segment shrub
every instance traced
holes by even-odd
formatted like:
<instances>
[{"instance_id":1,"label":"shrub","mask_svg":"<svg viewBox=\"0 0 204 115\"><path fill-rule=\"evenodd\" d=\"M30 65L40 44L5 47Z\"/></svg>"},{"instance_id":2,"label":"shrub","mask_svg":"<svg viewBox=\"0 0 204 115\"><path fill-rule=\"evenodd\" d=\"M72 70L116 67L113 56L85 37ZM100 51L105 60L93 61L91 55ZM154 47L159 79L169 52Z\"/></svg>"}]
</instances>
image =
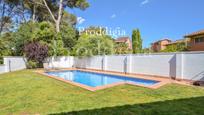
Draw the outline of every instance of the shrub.
<instances>
[{"instance_id":1,"label":"shrub","mask_svg":"<svg viewBox=\"0 0 204 115\"><path fill-rule=\"evenodd\" d=\"M188 49L185 43L179 43L171 45L170 45L165 48L167 49L165 49L160 52L177 52L188 51Z\"/></svg>"},{"instance_id":2,"label":"shrub","mask_svg":"<svg viewBox=\"0 0 204 115\"><path fill-rule=\"evenodd\" d=\"M48 56L48 46L45 44L44 44L37 42L32 42L30 43L26 45L25 44L24 50L26 58L27 58L28 62L31 61L36 62L37 67L42 67L44 61ZM32 66L32 64L34 63L30 62Z\"/></svg>"},{"instance_id":3,"label":"shrub","mask_svg":"<svg viewBox=\"0 0 204 115\"><path fill-rule=\"evenodd\" d=\"M33 69L38 67L38 63L34 61L31 61L31 60L27 62L27 68L29 69Z\"/></svg>"},{"instance_id":4,"label":"shrub","mask_svg":"<svg viewBox=\"0 0 204 115\"><path fill-rule=\"evenodd\" d=\"M114 47L115 51L115 54L126 54L130 53L130 51L127 44L125 43L116 43Z\"/></svg>"},{"instance_id":5,"label":"shrub","mask_svg":"<svg viewBox=\"0 0 204 115\"><path fill-rule=\"evenodd\" d=\"M0 64L3 64L3 57L0 57Z\"/></svg>"}]
</instances>

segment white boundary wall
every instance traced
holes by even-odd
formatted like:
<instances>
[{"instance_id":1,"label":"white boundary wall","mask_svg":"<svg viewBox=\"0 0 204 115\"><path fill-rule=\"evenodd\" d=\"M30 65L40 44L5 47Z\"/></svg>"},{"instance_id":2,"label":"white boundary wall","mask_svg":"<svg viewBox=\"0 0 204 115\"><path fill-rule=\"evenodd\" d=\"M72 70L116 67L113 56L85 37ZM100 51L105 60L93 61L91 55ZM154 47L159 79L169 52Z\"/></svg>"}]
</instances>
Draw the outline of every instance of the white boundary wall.
<instances>
[{"instance_id":1,"label":"white boundary wall","mask_svg":"<svg viewBox=\"0 0 204 115\"><path fill-rule=\"evenodd\" d=\"M52 57L47 59L48 64L48 68L69 68L73 67L74 61L74 57L70 56L61 56L57 57Z\"/></svg>"},{"instance_id":2,"label":"white boundary wall","mask_svg":"<svg viewBox=\"0 0 204 115\"><path fill-rule=\"evenodd\" d=\"M94 57L90 57L76 58L74 60L74 67L82 68L93 69L103 69L102 65L103 67L103 61L104 57L102 56L92 56Z\"/></svg>"},{"instance_id":3,"label":"white boundary wall","mask_svg":"<svg viewBox=\"0 0 204 115\"><path fill-rule=\"evenodd\" d=\"M152 54L130 55L122 55L100 56L96 56L79 58L70 56L54 57L47 59L49 60L48 67L51 68L72 68L70 67L82 68L102 70L120 72L122 72L140 74L154 75L157 76L167 77L172 78L170 77L175 77L178 79L196 80L200 80L204 81L204 52L187 52L183 53L164 53ZM12 71L21 70L26 68L26 62L24 58L22 57L4 57L4 64L0 66L0 73L3 73Z\"/></svg>"},{"instance_id":4,"label":"white boundary wall","mask_svg":"<svg viewBox=\"0 0 204 115\"><path fill-rule=\"evenodd\" d=\"M5 65L1 64L3 65L0 65L0 74L3 73L5 73Z\"/></svg>"},{"instance_id":5,"label":"white boundary wall","mask_svg":"<svg viewBox=\"0 0 204 115\"><path fill-rule=\"evenodd\" d=\"M75 58L74 65L74 67L79 68L95 69L102 70L110 71L123 72L138 74L151 75L173 78L191 80L200 80L204 81L204 52L183 52L181 53L164 53L152 54L130 55L120 55L102 56L98 56L79 58Z\"/></svg>"},{"instance_id":6,"label":"white boundary wall","mask_svg":"<svg viewBox=\"0 0 204 115\"><path fill-rule=\"evenodd\" d=\"M181 63L183 64L179 64L182 66L180 67L182 71L180 72L182 73L180 73L184 80L185 79L194 79L192 80L196 79L204 81L204 53L202 52L198 53L191 53L183 54L181 57L182 62Z\"/></svg>"},{"instance_id":7,"label":"white boundary wall","mask_svg":"<svg viewBox=\"0 0 204 115\"><path fill-rule=\"evenodd\" d=\"M26 60L22 57L17 57L9 56L11 57L7 56L9 57L4 57L4 64L2 65L0 65L0 74L3 73L14 71L25 69L26 69Z\"/></svg>"}]
</instances>

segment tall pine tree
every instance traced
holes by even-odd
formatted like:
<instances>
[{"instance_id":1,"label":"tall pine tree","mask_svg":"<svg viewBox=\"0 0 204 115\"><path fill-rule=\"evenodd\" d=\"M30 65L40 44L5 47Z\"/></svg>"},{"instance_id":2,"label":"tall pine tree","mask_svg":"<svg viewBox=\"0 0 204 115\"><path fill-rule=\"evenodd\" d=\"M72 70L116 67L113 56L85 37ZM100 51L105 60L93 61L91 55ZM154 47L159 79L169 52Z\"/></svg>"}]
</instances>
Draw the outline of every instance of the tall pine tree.
<instances>
[{"instance_id":1,"label":"tall pine tree","mask_svg":"<svg viewBox=\"0 0 204 115\"><path fill-rule=\"evenodd\" d=\"M141 35L139 29L135 29L137 30L133 30L132 35L132 42L133 54L140 53L142 52L142 40Z\"/></svg>"}]
</instances>

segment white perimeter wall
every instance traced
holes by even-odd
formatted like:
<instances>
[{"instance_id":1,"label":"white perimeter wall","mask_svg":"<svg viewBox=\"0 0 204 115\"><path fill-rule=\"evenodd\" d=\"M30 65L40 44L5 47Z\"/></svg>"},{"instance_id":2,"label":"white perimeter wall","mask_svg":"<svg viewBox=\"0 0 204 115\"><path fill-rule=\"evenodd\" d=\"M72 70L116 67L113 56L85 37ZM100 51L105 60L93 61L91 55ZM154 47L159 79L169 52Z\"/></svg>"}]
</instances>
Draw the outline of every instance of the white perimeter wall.
<instances>
[{"instance_id":1,"label":"white perimeter wall","mask_svg":"<svg viewBox=\"0 0 204 115\"><path fill-rule=\"evenodd\" d=\"M22 57L4 57L4 64L2 65L0 65L0 73L2 73L14 71L25 69L26 69L26 60Z\"/></svg>"},{"instance_id":2,"label":"white perimeter wall","mask_svg":"<svg viewBox=\"0 0 204 115\"><path fill-rule=\"evenodd\" d=\"M104 56L92 56L94 57L90 57L78 58L76 57L74 60L74 67L82 68L93 69L100 69L101 70L103 66L103 62Z\"/></svg>"},{"instance_id":3,"label":"white perimeter wall","mask_svg":"<svg viewBox=\"0 0 204 115\"><path fill-rule=\"evenodd\" d=\"M125 65L126 57L126 56L119 55L117 56L106 56L106 61L105 59L106 65L105 70L112 71L121 72L125 72L126 70L124 66Z\"/></svg>"},{"instance_id":4,"label":"white perimeter wall","mask_svg":"<svg viewBox=\"0 0 204 115\"><path fill-rule=\"evenodd\" d=\"M100 56L87 57L79 58L70 56L54 57L47 59L49 60L48 67L51 68L69 68L73 67L82 68L94 69L111 71L122 72L141 74L153 75L167 77L175 77L179 79L196 80L200 80L204 81L204 52L189 52L185 53L166 53L154 54L132 55L122 55ZM25 69L26 67L26 63L24 58L22 57L4 57L4 64L0 66L0 73Z\"/></svg>"},{"instance_id":5,"label":"white perimeter wall","mask_svg":"<svg viewBox=\"0 0 204 115\"><path fill-rule=\"evenodd\" d=\"M175 67L176 63L175 61L174 58L174 54L165 54L161 55L157 54L154 54L150 55L134 55L132 56L131 67L130 73L143 74L155 75L167 77L174 76L173 74L175 71L171 72L173 71L171 69ZM173 59L174 61L172 61Z\"/></svg>"},{"instance_id":6,"label":"white perimeter wall","mask_svg":"<svg viewBox=\"0 0 204 115\"><path fill-rule=\"evenodd\" d=\"M198 79L204 81L204 53L187 53L182 56L183 60L182 71L183 69L182 74L183 78L186 79L193 79L191 80Z\"/></svg>"},{"instance_id":7,"label":"white perimeter wall","mask_svg":"<svg viewBox=\"0 0 204 115\"><path fill-rule=\"evenodd\" d=\"M203 80L204 82L204 52L189 52L185 53L164 53L154 54L132 55L123 55L101 56L88 57L80 58L75 58L74 65L75 67L80 68L96 69L103 70L121 72L133 73L138 74L143 74L159 76L166 77L175 77L179 79L196 80Z\"/></svg>"},{"instance_id":8,"label":"white perimeter wall","mask_svg":"<svg viewBox=\"0 0 204 115\"><path fill-rule=\"evenodd\" d=\"M58 56L60 57L52 57L47 59L49 69L50 68L69 68L73 67L74 61L74 57L70 56L60 56L62 57Z\"/></svg>"},{"instance_id":9,"label":"white perimeter wall","mask_svg":"<svg viewBox=\"0 0 204 115\"><path fill-rule=\"evenodd\" d=\"M5 65L1 64L3 65L0 65L0 74L5 72Z\"/></svg>"}]
</instances>

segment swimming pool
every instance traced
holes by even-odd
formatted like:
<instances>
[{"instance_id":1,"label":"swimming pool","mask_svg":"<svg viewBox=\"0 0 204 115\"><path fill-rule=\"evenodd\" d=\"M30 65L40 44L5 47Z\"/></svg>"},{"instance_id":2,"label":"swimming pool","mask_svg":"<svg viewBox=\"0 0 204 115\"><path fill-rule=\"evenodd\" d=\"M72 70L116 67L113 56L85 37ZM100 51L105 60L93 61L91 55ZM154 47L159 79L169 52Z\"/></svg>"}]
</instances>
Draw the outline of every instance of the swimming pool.
<instances>
[{"instance_id":1,"label":"swimming pool","mask_svg":"<svg viewBox=\"0 0 204 115\"><path fill-rule=\"evenodd\" d=\"M146 87L151 86L156 84L160 81L149 80L138 78L124 77L126 76L113 75L101 73L88 72L76 70L71 70L67 71L62 71L50 72L46 72L47 75L56 77L62 79L66 81L71 81L76 83L85 85L93 88L97 87L104 86L117 83L128 83L137 85L148 86Z\"/></svg>"}]
</instances>

